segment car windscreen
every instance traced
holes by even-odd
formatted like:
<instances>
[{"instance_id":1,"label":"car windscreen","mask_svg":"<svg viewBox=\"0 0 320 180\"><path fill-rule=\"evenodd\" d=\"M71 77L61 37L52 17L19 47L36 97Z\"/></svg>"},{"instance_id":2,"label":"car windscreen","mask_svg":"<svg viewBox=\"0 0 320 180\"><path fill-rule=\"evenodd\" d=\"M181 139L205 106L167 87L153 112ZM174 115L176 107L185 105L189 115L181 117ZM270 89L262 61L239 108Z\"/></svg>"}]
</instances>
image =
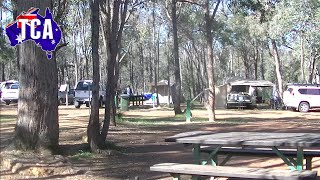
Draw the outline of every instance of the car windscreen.
<instances>
[{"instance_id":1,"label":"car windscreen","mask_svg":"<svg viewBox=\"0 0 320 180\"><path fill-rule=\"evenodd\" d=\"M78 82L76 89L77 90L91 90L92 88L92 83L91 82L81 81L82 82Z\"/></svg>"},{"instance_id":2,"label":"car windscreen","mask_svg":"<svg viewBox=\"0 0 320 180\"><path fill-rule=\"evenodd\" d=\"M18 84L15 84L11 85L10 89L19 89L19 85Z\"/></svg>"},{"instance_id":3,"label":"car windscreen","mask_svg":"<svg viewBox=\"0 0 320 180\"><path fill-rule=\"evenodd\" d=\"M6 89L10 89L10 86L15 83L6 83L3 88Z\"/></svg>"}]
</instances>

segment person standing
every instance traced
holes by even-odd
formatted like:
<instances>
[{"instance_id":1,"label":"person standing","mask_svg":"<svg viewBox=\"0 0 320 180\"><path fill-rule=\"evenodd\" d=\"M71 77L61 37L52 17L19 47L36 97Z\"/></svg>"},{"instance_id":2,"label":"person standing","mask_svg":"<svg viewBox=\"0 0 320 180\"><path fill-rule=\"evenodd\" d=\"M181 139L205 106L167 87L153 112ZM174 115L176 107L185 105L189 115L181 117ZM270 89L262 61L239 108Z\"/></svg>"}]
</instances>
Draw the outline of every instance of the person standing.
<instances>
[{"instance_id":1,"label":"person standing","mask_svg":"<svg viewBox=\"0 0 320 180\"><path fill-rule=\"evenodd\" d=\"M129 84L128 87L126 89L126 93L128 96L132 96L133 94L132 88L131 88Z\"/></svg>"}]
</instances>

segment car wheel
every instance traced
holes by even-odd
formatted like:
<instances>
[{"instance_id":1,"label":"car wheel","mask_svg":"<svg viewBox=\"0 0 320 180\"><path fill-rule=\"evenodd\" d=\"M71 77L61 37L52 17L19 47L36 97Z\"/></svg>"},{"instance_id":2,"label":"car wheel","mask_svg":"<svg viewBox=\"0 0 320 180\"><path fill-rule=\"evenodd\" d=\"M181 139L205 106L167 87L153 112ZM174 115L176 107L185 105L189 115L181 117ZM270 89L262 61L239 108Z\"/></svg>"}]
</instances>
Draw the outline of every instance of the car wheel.
<instances>
[{"instance_id":1,"label":"car wheel","mask_svg":"<svg viewBox=\"0 0 320 180\"><path fill-rule=\"evenodd\" d=\"M5 101L6 106L7 105L10 105L10 101Z\"/></svg>"},{"instance_id":2,"label":"car wheel","mask_svg":"<svg viewBox=\"0 0 320 180\"><path fill-rule=\"evenodd\" d=\"M302 112L308 112L310 108L310 106L308 102L301 102L299 105L299 111Z\"/></svg>"},{"instance_id":3,"label":"car wheel","mask_svg":"<svg viewBox=\"0 0 320 180\"><path fill-rule=\"evenodd\" d=\"M81 104L77 101L75 101L74 106L75 104L75 108L78 108L76 109L80 108Z\"/></svg>"},{"instance_id":4,"label":"car wheel","mask_svg":"<svg viewBox=\"0 0 320 180\"><path fill-rule=\"evenodd\" d=\"M88 102L86 102L86 107L90 107L90 103Z\"/></svg>"}]
</instances>

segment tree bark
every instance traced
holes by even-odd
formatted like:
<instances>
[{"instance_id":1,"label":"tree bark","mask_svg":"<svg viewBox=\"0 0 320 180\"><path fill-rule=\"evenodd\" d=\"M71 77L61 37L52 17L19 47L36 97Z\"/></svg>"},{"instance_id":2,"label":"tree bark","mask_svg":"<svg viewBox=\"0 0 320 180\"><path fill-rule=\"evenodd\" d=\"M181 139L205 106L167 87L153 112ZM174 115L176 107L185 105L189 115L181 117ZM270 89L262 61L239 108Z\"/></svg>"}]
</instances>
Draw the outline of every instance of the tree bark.
<instances>
[{"instance_id":1,"label":"tree bark","mask_svg":"<svg viewBox=\"0 0 320 180\"><path fill-rule=\"evenodd\" d=\"M276 73L278 85L278 89L280 94L279 95L282 99L283 91L283 84L281 70L281 64L280 57L278 51L277 44L276 46L276 42L273 38L271 41L272 45L273 51L273 53L272 53L274 57L275 63Z\"/></svg>"},{"instance_id":2,"label":"tree bark","mask_svg":"<svg viewBox=\"0 0 320 180\"><path fill-rule=\"evenodd\" d=\"M99 105L100 107L99 96L100 70L99 65L100 67L99 60L99 4L98 0L90 0L91 16L91 43L92 49L91 54L92 52L93 70L93 76L92 95L92 99L91 112L89 121L87 129L88 142L92 151L95 152L99 149L99 136L100 132L99 115Z\"/></svg>"},{"instance_id":3,"label":"tree bark","mask_svg":"<svg viewBox=\"0 0 320 180\"><path fill-rule=\"evenodd\" d=\"M316 61L317 51L313 49L311 54L310 57L311 61L310 64L311 68L310 66L309 80L308 83L313 83L315 69Z\"/></svg>"},{"instance_id":4,"label":"tree bark","mask_svg":"<svg viewBox=\"0 0 320 180\"><path fill-rule=\"evenodd\" d=\"M20 88L19 92L18 117L15 129L15 138L14 140L16 148L26 150L48 150L52 152L58 147L59 133L58 115L57 86L57 68L55 58L48 60L45 52L32 41L27 41L20 45L18 56L20 62L19 81ZM34 7L40 8L39 14L45 15L44 14L46 7L51 8L52 0L44 0L40 1L36 0L30 0L28 1L17 1L17 9L19 13L23 11L27 12L29 8Z\"/></svg>"},{"instance_id":5,"label":"tree bark","mask_svg":"<svg viewBox=\"0 0 320 180\"><path fill-rule=\"evenodd\" d=\"M176 5L177 0L172 0L172 17L173 35L173 42L174 46L173 50L174 60L174 67L175 85L175 91L173 95L174 99L174 111L176 115L182 113L180 105L181 103L181 85L180 68L179 51L177 31L177 24Z\"/></svg>"},{"instance_id":6,"label":"tree bark","mask_svg":"<svg viewBox=\"0 0 320 180\"><path fill-rule=\"evenodd\" d=\"M107 65L108 70L107 74L106 97L105 114L102 131L101 132L101 143L105 143L106 138L108 133L110 124L110 120L113 119L114 113L110 113L112 109L114 101L116 87L118 79L117 71L118 67L118 56L122 38L122 34L127 13L128 4L128 0L122 1L124 0L114 0L113 3L112 14L109 6L110 6L109 2L107 3L108 13L109 18L112 17L111 21L107 18L106 24L110 26L107 36L108 40L108 48L107 50L109 55Z\"/></svg>"},{"instance_id":7,"label":"tree bark","mask_svg":"<svg viewBox=\"0 0 320 180\"><path fill-rule=\"evenodd\" d=\"M300 66L301 70L301 79L302 83L305 83L306 81L305 72L304 63L305 65L304 56L304 37L302 32L301 31L300 41L301 55L300 59L301 58Z\"/></svg>"},{"instance_id":8,"label":"tree bark","mask_svg":"<svg viewBox=\"0 0 320 180\"><path fill-rule=\"evenodd\" d=\"M2 70L1 77L1 81L5 81L5 64L3 61L1 64Z\"/></svg>"},{"instance_id":9,"label":"tree bark","mask_svg":"<svg viewBox=\"0 0 320 180\"><path fill-rule=\"evenodd\" d=\"M257 80L258 78L258 68L259 54L258 42L256 42L255 49L254 64L254 79Z\"/></svg>"},{"instance_id":10,"label":"tree bark","mask_svg":"<svg viewBox=\"0 0 320 180\"><path fill-rule=\"evenodd\" d=\"M261 50L260 55L260 64L261 76L262 80L265 80L265 75L264 60L263 53Z\"/></svg>"},{"instance_id":11,"label":"tree bark","mask_svg":"<svg viewBox=\"0 0 320 180\"><path fill-rule=\"evenodd\" d=\"M214 66L213 47L213 41L212 24L218 7L220 3L220 0L218 0L212 15L210 15L209 0L207 0L205 4L205 20L206 32L207 52L207 61L206 66L207 64L208 84L208 101L206 105L207 111L208 109L209 121L211 122L215 121L215 83Z\"/></svg>"}]
</instances>

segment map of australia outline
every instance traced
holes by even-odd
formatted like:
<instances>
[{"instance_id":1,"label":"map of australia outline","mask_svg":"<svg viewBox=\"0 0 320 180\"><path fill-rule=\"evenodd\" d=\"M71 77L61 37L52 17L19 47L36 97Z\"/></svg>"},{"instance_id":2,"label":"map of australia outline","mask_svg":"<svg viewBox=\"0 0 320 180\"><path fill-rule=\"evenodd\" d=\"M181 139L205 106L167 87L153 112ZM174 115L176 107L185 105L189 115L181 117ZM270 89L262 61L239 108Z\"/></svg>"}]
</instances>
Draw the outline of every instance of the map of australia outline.
<instances>
[{"instance_id":1,"label":"map of australia outline","mask_svg":"<svg viewBox=\"0 0 320 180\"><path fill-rule=\"evenodd\" d=\"M53 19L52 13L51 13L49 8L46 8L45 16L44 17L38 14L39 10L38 8L30 8L27 12L23 12L15 19L17 20L12 23L6 26L6 34L10 41L11 46L19 45L26 41L31 40L35 42L37 46L41 47L43 51L45 51L48 59L52 59L52 51L54 51L59 43L62 37L62 33L59 26L57 24ZM31 27L32 24L35 27ZM24 32L21 30L25 30Z\"/></svg>"}]
</instances>

